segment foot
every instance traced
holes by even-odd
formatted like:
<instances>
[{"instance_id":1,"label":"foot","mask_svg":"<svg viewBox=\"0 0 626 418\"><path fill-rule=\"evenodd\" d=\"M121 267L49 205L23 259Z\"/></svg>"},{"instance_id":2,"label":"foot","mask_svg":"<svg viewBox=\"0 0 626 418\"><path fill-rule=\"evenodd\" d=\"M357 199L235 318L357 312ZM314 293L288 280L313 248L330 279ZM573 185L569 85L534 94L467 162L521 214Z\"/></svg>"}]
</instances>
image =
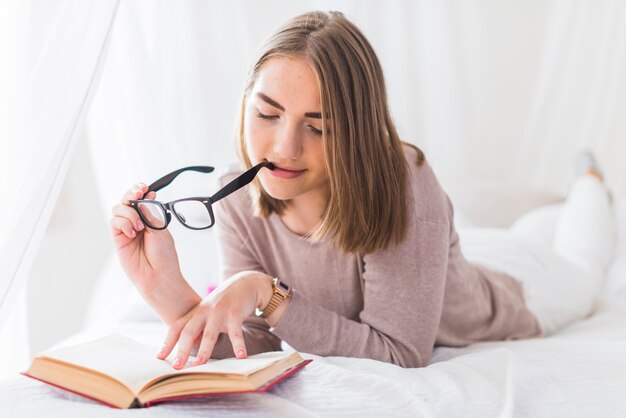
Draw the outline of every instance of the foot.
<instances>
[{"instance_id":1,"label":"foot","mask_svg":"<svg viewBox=\"0 0 626 418\"><path fill-rule=\"evenodd\" d=\"M603 174L592 152L587 150L582 152L576 157L575 164L575 176L587 175L591 175L596 177L602 181L604 180Z\"/></svg>"},{"instance_id":2,"label":"foot","mask_svg":"<svg viewBox=\"0 0 626 418\"><path fill-rule=\"evenodd\" d=\"M598 164L592 152L588 150L582 152L576 157L575 164L575 174L578 178L578 176L586 175L590 175L595 177L604 183L604 177L603 173ZM607 188L607 192L610 204L613 204L613 195L611 191Z\"/></svg>"}]
</instances>

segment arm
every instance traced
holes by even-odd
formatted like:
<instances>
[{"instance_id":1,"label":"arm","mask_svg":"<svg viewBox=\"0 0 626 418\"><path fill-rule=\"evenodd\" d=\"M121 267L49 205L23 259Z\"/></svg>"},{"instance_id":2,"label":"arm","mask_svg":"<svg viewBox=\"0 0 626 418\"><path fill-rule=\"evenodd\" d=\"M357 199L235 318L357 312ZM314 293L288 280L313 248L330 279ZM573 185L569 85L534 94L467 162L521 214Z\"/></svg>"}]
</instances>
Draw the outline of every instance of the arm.
<instances>
[{"instance_id":1,"label":"arm","mask_svg":"<svg viewBox=\"0 0 626 418\"><path fill-rule=\"evenodd\" d=\"M369 358L392 363L405 367L420 367L428 364L435 341L442 309L448 258L450 227L448 223L419 221L410 226L406 240L399 246L375 253L364 257L365 268L364 279L364 304L359 316L359 321L351 320L321 307L295 290L291 303L287 307L283 316L271 331L290 344L294 349L325 356L343 356Z\"/></svg>"},{"instance_id":2,"label":"arm","mask_svg":"<svg viewBox=\"0 0 626 418\"><path fill-rule=\"evenodd\" d=\"M156 281L156 285L152 286L136 282L134 284L144 299L148 304L168 327L171 327L177 319L183 316L199 303L203 300L193 289L181 274L174 277L164 278Z\"/></svg>"},{"instance_id":3,"label":"arm","mask_svg":"<svg viewBox=\"0 0 626 418\"><path fill-rule=\"evenodd\" d=\"M162 350L157 357L164 358L171 350L177 339L176 331L186 324L187 318L200 308L204 300L195 292L181 274L173 238L168 230L157 231L145 227L136 211L129 206L129 199L141 198L147 190L146 184L139 184L124 194L120 204L115 205L112 211L111 228L114 242L121 265L146 302L152 307L168 327L168 337ZM233 345L250 347L251 353L280 350L280 340L270 334L264 320L253 317L248 320L241 319L236 328L242 331L230 331L229 335L221 334L216 336L214 357L230 357L234 355ZM237 238L234 228L227 228L217 234L224 242L222 258L226 263L225 272L248 268L259 272L260 268L250 253ZM247 300L253 311L256 294L256 278L261 275L255 272L243 287L238 279L229 282L237 282L240 296L236 298L237 302ZM187 351L194 354L201 348L202 335L187 342ZM156 194L150 191L145 198L155 199ZM224 213L224 221L228 223L228 214ZM266 282L266 287L271 288L270 282ZM257 304L263 303L257 299Z\"/></svg>"},{"instance_id":4,"label":"arm","mask_svg":"<svg viewBox=\"0 0 626 418\"><path fill-rule=\"evenodd\" d=\"M201 299L182 276L180 269L173 238L167 230L157 231L145 227L136 211L129 206L129 199L141 198L147 191L148 186L141 183L136 185L125 193L120 203L114 206L112 210L111 229L113 240L121 266L147 303L153 308L161 319L169 326L192 309ZM155 199L156 195L153 191L145 196L149 199Z\"/></svg>"}]
</instances>

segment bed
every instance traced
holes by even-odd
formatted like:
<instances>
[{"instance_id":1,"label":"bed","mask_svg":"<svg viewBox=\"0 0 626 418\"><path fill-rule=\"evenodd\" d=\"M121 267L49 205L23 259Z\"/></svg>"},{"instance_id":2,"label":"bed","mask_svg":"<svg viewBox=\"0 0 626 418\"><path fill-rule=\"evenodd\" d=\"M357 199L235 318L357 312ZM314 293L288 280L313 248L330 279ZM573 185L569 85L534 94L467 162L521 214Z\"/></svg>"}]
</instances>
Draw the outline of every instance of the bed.
<instances>
[{"instance_id":1,"label":"bed","mask_svg":"<svg viewBox=\"0 0 626 418\"><path fill-rule=\"evenodd\" d=\"M206 416L296 416L300 417L365 416L392 416L396 417L443 416L486 417L515 416L550 417L595 417L626 417L626 199L617 203L619 236L614 261L608 273L604 293L593 315L562 329L549 337L517 341L479 343L461 348L436 347L429 366L419 369L406 369L372 360L335 357L324 358L303 353L314 361L297 374L281 383L267 393L204 398L163 404L140 410L116 410L19 375L0 382L0 410L4 417L79 417L142 416L165 417ZM90 338L114 330L158 347L165 333L163 325L145 313L127 310L121 318L108 324L97 323L60 344L66 344Z\"/></svg>"}]
</instances>

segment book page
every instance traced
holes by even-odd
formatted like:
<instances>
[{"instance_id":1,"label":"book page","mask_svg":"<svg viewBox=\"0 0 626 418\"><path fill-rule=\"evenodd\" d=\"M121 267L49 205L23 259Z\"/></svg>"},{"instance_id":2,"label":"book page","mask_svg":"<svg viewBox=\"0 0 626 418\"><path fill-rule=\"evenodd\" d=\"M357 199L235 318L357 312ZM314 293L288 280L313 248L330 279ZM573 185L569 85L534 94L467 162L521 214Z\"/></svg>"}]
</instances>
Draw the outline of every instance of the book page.
<instances>
[{"instance_id":1,"label":"book page","mask_svg":"<svg viewBox=\"0 0 626 418\"><path fill-rule=\"evenodd\" d=\"M191 367L181 370L189 373L196 372L200 373L205 372L227 374L235 374L248 375L269 366L277 361L287 358L292 353L284 352L267 352L250 356L245 359L232 358L219 360L209 360L206 364L198 366Z\"/></svg>"},{"instance_id":2,"label":"book page","mask_svg":"<svg viewBox=\"0 0 626 418\"><path fill-rule=\"evenodd\" d=\"M77 345L64 347L42 353L41 355L102 372L116 379L125 384L136 394L145 383L161 375L177 371L171 367L171 362L157 359L156 354L158 348L152 348L128 338L120 334L113 334L96 340Z\"/></svg>"},{"instance_id":3,"label":"book page","mask_svg":"<svg viewBox=\"0 0 626 418\"><path fill-rule=\"evenodd\" d=\"M112 377L125 384L136 394L142 389L145 384L161 376L188 373L203 373L238 374L247 375L266 367L281 359L288 357L290 353L280 352L263 353L243 359L236 359L210 360L204 365L189 367L195 359L192 355L185 368L178 370L174 369L171 365L176 354L176 348L165 361L156 358L157 347L153 348L142 344L120 334L113 334L108 336L86 343L61 348L42 353L44 356L99 371Z\"/></svg>"}]
</instances>

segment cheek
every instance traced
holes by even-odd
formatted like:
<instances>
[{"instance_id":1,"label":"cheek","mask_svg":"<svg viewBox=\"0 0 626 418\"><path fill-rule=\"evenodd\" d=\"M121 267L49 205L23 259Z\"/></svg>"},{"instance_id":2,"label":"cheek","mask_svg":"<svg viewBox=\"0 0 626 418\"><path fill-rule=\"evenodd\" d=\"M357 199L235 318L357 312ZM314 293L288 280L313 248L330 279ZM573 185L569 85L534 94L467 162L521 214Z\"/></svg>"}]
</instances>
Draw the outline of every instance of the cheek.
<instances>
[{"instance_id":1,"label":"cheek","mask_svg":"<svg viewBox=\"0 0 626 418\"><path fill-rule=\"evenodd\" d=\"M323 146L323 144L316 144L316 146L314 150L315 155L315 159L318 170L321 174L322 176L327 177L327 172L325 158L325 154Z\"/></svg>"},{"instance_id":2,"label":"cheek","mask_svg":"<svg viewBox=\"0 0 626 418\"><path fill-rule=\"evenodd\" d=\"M258 157L263 153L263 131L256 118L247 115L244 120L244 136L246 143L246 147L248 154L253 162L258 161Z\"/></svg>"},{"instance_id":3,"label":"cheek","mask_svg":"<svg viewBox=\"0 0 626 418\"><path fill-rule=\"evenodd\" d=\"M258 153L259 135L258 128L253 118L247 115L244 120L243 133L246 140L246 148L251 159L254 165L257 158L256 157Z\"/></svg>"}]
</instances>

